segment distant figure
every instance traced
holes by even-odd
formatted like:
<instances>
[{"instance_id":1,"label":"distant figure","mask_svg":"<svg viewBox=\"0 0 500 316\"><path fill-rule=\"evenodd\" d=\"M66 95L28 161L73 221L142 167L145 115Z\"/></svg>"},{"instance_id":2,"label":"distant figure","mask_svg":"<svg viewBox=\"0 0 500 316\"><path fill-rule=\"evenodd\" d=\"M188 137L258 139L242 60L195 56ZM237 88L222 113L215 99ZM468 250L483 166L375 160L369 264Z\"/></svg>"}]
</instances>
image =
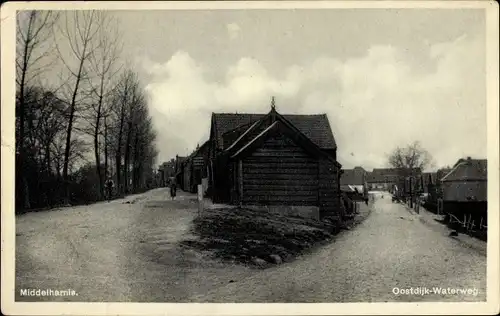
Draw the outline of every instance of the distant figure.
<instances>
[{"instance_id":1,"label":"distant figure","mask_svg":"<svg viewBox=\"0 0 500 316\"><path fill-rule=\"evenodd\" d=\"M174 178L172 178L170 182L170 194L173 201L176 195L176 179Z\"/></svg>"},{"instance_id":2,"label":"distant figure","mask_svg":"<svg viewBox=\"0 0 500 316\"><path fill-rule=\"evenodd\" d=\"M110 202L110 201L112 197L112 193L114 185L113 181L112 179L108 179L105 184L106 188L108 202Z\"/></svg>"}]
</instances>

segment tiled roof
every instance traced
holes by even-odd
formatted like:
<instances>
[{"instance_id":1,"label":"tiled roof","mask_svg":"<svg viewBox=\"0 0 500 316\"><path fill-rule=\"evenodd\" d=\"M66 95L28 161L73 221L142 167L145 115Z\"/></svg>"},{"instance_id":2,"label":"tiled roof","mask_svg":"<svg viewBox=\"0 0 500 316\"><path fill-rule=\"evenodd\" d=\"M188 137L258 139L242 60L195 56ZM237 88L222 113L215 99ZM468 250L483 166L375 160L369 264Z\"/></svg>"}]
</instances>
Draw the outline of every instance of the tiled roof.
<instances>
[{"instance_id":1,"label":"tiled roof","mask_svg":"<svg viewBox=\"0 0 500 316\"><path fill-rule=\"evenodd\" d=\"M478 180L480 181L487 180L487 159L460 159L452 170L442 178L442 181L457 181Z\"/></svg>"},{"instance_id":2,"label":"tiled roof","mask_svg":"<svg viewBox=\"0 0 500 316\"><path fill-rule=\"evenodd\" d=\"M374 168L372 172L367 172L367 182L377 183L394 182L398 182L401 176L407 174L407 170L403 168ZM421 174L421 168L414 168L411 173L417 175Z\"/></svg>"},{"instance_id":3,"label":"tiled roof","mask_svg":"<svg viewBox=\"0 0 500 316\"><path fill-rule=\"evenodd\" d=\"M342 174L340 180L341 185L363 185L365 180L366 174L366 173L363 168L357 167L353 169L345 169Z\"/></svg>"},{"instance_id":4,"label":"tiled roof","mask_svg":"<svg viewBox=\"0 0 500 316\"><path fill-rule=\"evenodd\" d=\"M208 150L209 140L207 140L197 149L196 149L190 154L188 158L191 157L193 157L199 154L199 153L202 154L207 150Z\"/></svg>"},{"instance_id":5,"label":"tiled roof","mask_svg":"<svg viewBox=\"0 0 500 316\"><path fill-rule=\"evenodd\" d=\"M332 149L336 148L336 143L326 114L321 114L317 115L283 115L283 117L291 123L320 148L325 149ZM249 125L265 116L267 114L247 114L219 113L214 113L213 116L217 133L217 140L220 145L223 142L222 135L243 125L249 126Z\"/></svg>"},{"instance_id":6,"label":"tiled roof","mask_svg":"<svg viewBox=\"0 0 500 316\"><path fill-rule=\"evenodd\" d=\"M405 171L405 168L374 168L372 172L372 174L376 175L391 176L395 175L399 175ZM413 168L413 172L417 174L419 174L421 173L421 169L419 168Z\"/></svg>"},{"instance_id":7,"label":"tiled roof","mask_svg":"<svg viewBox=\"0 0 500 316\"><path fill-rule=\"evenodd\" d=\"M452 171L452 168L442 168L444 169L439 169L436 173L436 181L441 181L443 177L447 175L448 173Z\"/></svg>"}]
</instances>

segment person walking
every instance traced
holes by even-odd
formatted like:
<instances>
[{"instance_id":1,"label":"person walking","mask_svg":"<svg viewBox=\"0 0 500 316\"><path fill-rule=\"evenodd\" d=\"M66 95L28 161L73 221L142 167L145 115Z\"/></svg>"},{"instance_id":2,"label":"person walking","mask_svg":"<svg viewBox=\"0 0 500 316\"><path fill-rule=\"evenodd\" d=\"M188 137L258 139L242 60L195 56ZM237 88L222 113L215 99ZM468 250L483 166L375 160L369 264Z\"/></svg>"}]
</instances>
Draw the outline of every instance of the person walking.
<instances>
[{"instance_id":1,"label":"person walking","mask_svg":"<svg viewBox=\"0 0 500 316\"><path fill-rule=\"evenodd\" d=\"M114 185L114 184L112 179L108 179L106 182L106 190L108 202L110 202L110 201L112 197L112 193Z\"/></svg>"},{"instance_id":2,"label":"person walking","mask_svg":"<svg viewBox=\"0 0 500 316\"><path fill-rule=\"evenodd\" d=\"M176 180L175 178L171 178L170 185L170 194L173 201L176 195Z\"/></svg>"}]
</instances>

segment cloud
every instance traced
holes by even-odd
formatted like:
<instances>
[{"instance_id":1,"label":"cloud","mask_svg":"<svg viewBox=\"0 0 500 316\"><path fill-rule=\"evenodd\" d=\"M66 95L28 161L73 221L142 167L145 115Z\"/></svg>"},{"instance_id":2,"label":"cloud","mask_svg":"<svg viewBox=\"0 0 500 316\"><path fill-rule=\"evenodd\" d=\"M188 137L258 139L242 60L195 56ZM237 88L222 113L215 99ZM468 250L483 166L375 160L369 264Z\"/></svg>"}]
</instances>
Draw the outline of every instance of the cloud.
<instances>
[{"instance_id":1,"label":"cloud","mask_svg":"<svg viewBox=\"0 0 500 316\"><path fill-rule=\"evenodd\" d=\"M230 39L233 40L237 38L238 38L240 30L241 30L239 25L235 23L230 23L226 25L226 26L228 33Z\"/></svg>"},{"instance_id":2,"label":"cloud","mask_svg":"<svg viewBox=\"0 0 500 316\"><path fill-rule=\"evenodd\" d=\"M271 73L256 59L245 57L226 68L226 77L218 81L208 79L210 69L194 60L187 52L177 52L164 64L148 61L142 64L154 77L146 88L150 95L154 121L159 134L160 161L167 160L176 154L185 155L192 151L198 143L208 139L211 112L253 112L264 113L269 110L270 96L276 96L276 108L283 113L327 113L338 144L338 156L341 163L347 168L360 165L368 169L386 164L388 154L395 146L402 145L418 140L431 152L438 167L453 163L461 156L486 157L486 119L484 59L484 42L478 38L460 38L452 42L437 44L429 47L426 58L432 67L425 73L412 67L402 49L391 46L372 46L363 56L342 61L331 57L319 57L311 62L289 66L284 72L277 75Z\"/></svg>"}]
</instances>

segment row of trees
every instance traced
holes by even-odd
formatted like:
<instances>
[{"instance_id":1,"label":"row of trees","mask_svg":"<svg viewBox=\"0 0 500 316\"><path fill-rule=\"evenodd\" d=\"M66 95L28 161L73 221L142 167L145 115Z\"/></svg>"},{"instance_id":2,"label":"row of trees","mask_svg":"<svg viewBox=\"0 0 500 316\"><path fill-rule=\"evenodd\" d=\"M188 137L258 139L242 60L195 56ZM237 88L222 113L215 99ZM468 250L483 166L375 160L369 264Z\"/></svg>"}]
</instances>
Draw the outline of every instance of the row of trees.
<instances>
[{"instance_id":1,"label":"row of trees","mask_svg":"<svg viewBox=\"0 0 500 316\"><path fill-rule=\"evenodd\" d=\"M17 16L16 95L16 209L20 211L64 204L83 203L105 199L104 182L111 177L116 184L116 196L146 190L153 183L153 170L157 153L155 145L156 137L148 110L148 99L136 72L127 66L121 55L122 51L117 21L103 11L66 11L59 13L48 11L20 11Z\"/></svg>"}]
</instances>

